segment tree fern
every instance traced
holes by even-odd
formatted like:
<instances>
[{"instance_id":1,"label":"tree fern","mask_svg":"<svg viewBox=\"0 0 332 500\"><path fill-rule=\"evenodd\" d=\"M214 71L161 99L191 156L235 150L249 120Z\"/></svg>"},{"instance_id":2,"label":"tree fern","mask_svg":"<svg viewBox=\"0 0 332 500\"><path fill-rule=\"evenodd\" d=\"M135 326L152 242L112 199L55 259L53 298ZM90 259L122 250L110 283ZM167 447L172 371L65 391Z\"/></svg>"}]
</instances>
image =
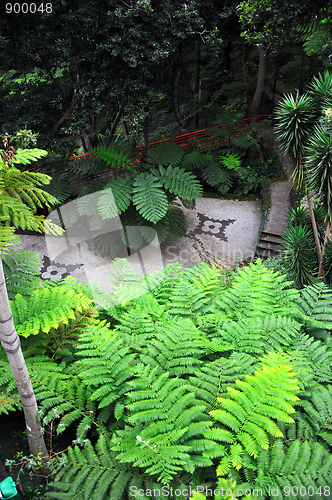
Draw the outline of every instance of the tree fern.
<instances>
[{"instance_id":1,"label":"tree fern","mask_svg":"<svg viewBox=\"0 0 332 500\"><path fill-rule=\"evenodd\" d=\"M329 445L329 450L332 451L332 386L330 385L325 386L317 383L311 386L309 391L304 395L303 411L299 413L298 418L299 422L302 422L309 430L312 437L316 436L316 440L318 436Z\"/></svg>"},{"instance_id":2,"label":"tree fern","mask_svg":"<svg viewBox=\"0 0 332 500\"><path fill-rule=\"evenodd\" d=\"M19 334L25 337L38 334L40 330L44 332L49 332L51 328L56 328L61 323L67 324L70 318L75 318L75 310L81 311L90 305L92 301L82 293L78 294L69 287L63 285L62 287L53 287L52 289L44 288L39 288L33 291L29 301L21 295L17 294L14 300L10 301L11 308L16 329Z\"/></svg>"},{"instance_id":3,"label":"tree fern","mask_svg":"<svg viewBox=\"0 0 332 500\"><path fill-rule=\"evenodd\" d=\"M124 151L120 151L112 147L106 147L100 145L92 151L100 158L105 162L107 166L116 167L128 168L130 161L127 155Z\"/></svg>"},{"instance_id":4,"label":"tree fern","mask_svg":"<svg viewBox=\"0 0 332 500\"><path fill-rule=\"evenodd\" d=\"M161 177L160 178L161 183L171 192L185 199L191 200L196 199L201 199L203 192L202 186L194 175L189 172L186 172L183 168L169 166L167 169L160 168Z\"/></svg>"},{"instance_id":5,"label":"tree fern","mask_svg":"<svg viewBox=\"0 0 332 500\"><path fill-rule=\"evenodd\" d=\"M163 186L155 177L150 174L144 173L139 173L134 181L133 190L133 202L139 212L143 217L152 222L155 223L164 217L167 211L168 203L166 195L162 189L159 189Z\"/></svg>"},{"instance_id":6,"label":"tree fern","mask_svg":"<svg viewBox=\"0 0 332 500\"><path fill-rule=\"evenodd\" d=\"M2 260L6 281L6 285L9 299L13 300L18 292L19 293L27 298L36 287L37 289L40 279L41 264L39 254L36 252L29 252L18 249L15 251L11 250L7 250L7 252L2 254Z\"/></svg>"},{"instance_id":7,"label":"tree fern","mask_svg":"<svg viewBox=\"0 0 332 500\"><path fill-rule=\"evenodd\" d=\"M161 485L153 481L147 476L140 475L137 469L119 462L115 457L115 453L111 449L108 437L101 434L94 448L89 440L85 440L83 448L77 446L69 448L67 455L60 458L56 480L51 486L52 491L45 494L47 498L53 498L59 500L66 500L71 497L80 500L107 500L111 498L115 500L120 500L124 498L130 498L139 492L141 498L145 500L149 498L167 500L161 494ZM151 496L141 495L141 491L146 492L151 491Z\"/></svg>"},{"instance_id":8,"label":"tree fern","mask_svg":"<svg viewBox=\"0 0 332 500\"><path fill-rule=\"evenodd\" d=\"M306 287L300 291L300 295L296 302L303 318L306 324L307 330L312 335L325 338L326 334L326 330L332 330L332 292L323 282L315 285Z\"/></svg>"},{"instance_id":9,"label":"tree fern","mask_svg":"<svg viewBox=\"0 0 332 500\"><path fill-rule=\"evenodd\" d=\"M174 142L165 141L155 146L157 147L150 148L147 154L146 158L146 162L154 164L158 166L167 165L174 165L182 160L183 156L183 150Z\"/></svg>"},{"instance_id":10,"label":"tree fern","mask_svg":"<svg viewBox=\"0 0 332 500\"><path fill-rule=\"evenodd\" d=\"M131 184L127 179L123 178L118 178L111 181L105 186L105 191L100 194L98 201L98 211L103 219L115 217L123 212L127 209L130 204L132 200L132 188Z\"/></svg>"},{"instance_id":11,"label":"tree fern","mask_svg":"<svg viewBox=\"0 0 332 500\"><path fill-rule=\"evenodd\" d=\"M213 442L201 437L204 430L210 427L211 423L204 415L204 406L192 405L195 398L193 393L188 392L186 385L182 384L175 378L170 378L169 373L158 374L158 368L151 369L142 365L139 369L136 379L128 382L129 390L127 394L128 402L127 406L130 413L127 420L130 425L125 427L123 431L118 431L112 440L114 450L118 452L117 458L123 463L130 463L136 467L144 468L147 474L155 476L161 483L166 484L171 480L173 475L182 470L194 472L196 466L201 467L210 465L212 461L202 456L201 452L214 446Z\"/></svg>"},{"instance_id":12,"label":"tree fern","mask_svg":"<svg viewBox=\"0 0 332 500\"><path fill-rule=\"evenodd\" d=\"M251 456L257 457L259 448L269 449L269 435L282 438L282 434L276 423L277 420L290 423L294 420L288 415L296 412L292 404L297 403L299 399L295 394L299 391L291 366L282 363L282 356L274 354L269 354L280 362L279 366L271 367L263 362L261 368L256 371L254 375L246 375L246 382L236 381L238 389L228 388L229 399L219 398L218 401L223 409L213 410L210 415L222 425L207 431L204 435L208 438L223 442L229 443L230 447L227 455L222 458L217 470L217 474L225 476L232 466L236 469L242 468L242 457L244 450Z\"/></svg>"},{"instance_id":13,"label":"tree fern","mask_svg":"<svg viewBox=\"0 0 332 500\"><path fill-rule=\"evenodd\" d=\"M237 488L248 487L248 481L244 485L241 481L241 477L250 478L250 489L256 491L258 498L269 499L275 496L284 500L288 498L295 500L326 497L330 498L330 489L332 485L331 473L332 461L332 455L328 454L320 444L306 441L294 440L288 449L281 440L277 439L270 450L260 450L257 460L247 461L241 475L235 471L231 471L230 476L235 479Z\"/></svg>"}]
</instances>

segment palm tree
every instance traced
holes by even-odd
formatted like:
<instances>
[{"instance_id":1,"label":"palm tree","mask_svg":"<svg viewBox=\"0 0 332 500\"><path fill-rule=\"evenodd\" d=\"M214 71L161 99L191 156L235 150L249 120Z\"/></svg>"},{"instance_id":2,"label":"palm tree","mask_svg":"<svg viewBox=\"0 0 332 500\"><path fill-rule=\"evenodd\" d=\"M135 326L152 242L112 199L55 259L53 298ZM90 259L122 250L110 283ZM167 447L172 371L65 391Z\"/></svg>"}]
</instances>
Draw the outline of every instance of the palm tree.
<instances>
[{"instance_id":1,"label":"palm tree","mask_svg":"<svg viewBox=\"0 0 332 500\"><path fill-rule=\"evenodd\" d=\"M324 109L332 107L332 75L327 72L314 78L309 88L308 93L301 96L297 93L295 98L291 95L286 96L276 112L278 123L276 130L277 135L285 152L293 151L296 161L293 180L298 179L297 184L298 188L304 180L315 240L319 267L319 276L324 277L323 259L325 254L327 241L330 233L331 217L331 210L329 206L331 193L330 186L330 157L331 137L325 126L317 127L317 122L322 115ZM327 223L325 238L322 250L321 248L311 199L310 192L319 193L326 213Z\"/></svg>"},{"instance_id":2,"label":"palm tree","mask_svg":"<svg viewBox=\"0 0 332 500\"><path fill-rule=\"evenodd\" d=\"M314 134L308 141L307 154L305 159L307 183L310 190L318 193L319 198L323 205L326 216L327 223L324 241L320 259L319 260L319 277L323 276L324 272L323 267L323 262L331 227L332 207L332 137L323 126L316 126Z\"/></svg>"},{"instance_id":3,"label":"palm tree","mask_svg":"<svg viewBox=\"0 0 332 500\"><path fill-rule=\"evenodd\" d=\"M300 96L298 92L295 97L292 95L287 95L277 109L275 115L278 122L275 131L281 146L285 153L292 152L295 158L295 168L293 174L294 184L297 179L297 187L301 186L303 180L303 159L307 141L314 126L314 122L317 114L314 108L314 102L311 96L307 95ZM321 257L321 251L317 227L312 204L311 196L306 186L306 191L307 197L315 240L318 260L320 263Z\"/></svg>"}]
</instances>

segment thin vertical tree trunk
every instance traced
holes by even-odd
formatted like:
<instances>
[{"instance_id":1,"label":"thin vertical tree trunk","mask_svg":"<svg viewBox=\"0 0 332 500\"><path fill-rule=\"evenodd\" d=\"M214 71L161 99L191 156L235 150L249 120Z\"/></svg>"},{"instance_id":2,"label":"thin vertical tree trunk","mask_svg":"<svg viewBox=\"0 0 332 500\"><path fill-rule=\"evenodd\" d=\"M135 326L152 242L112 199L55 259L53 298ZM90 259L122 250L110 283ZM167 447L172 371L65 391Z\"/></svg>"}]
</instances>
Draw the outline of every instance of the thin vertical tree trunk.
<instances>
[{"instance_id":1,"label":"thin vertical tree trunk","mask_svg":"<svg viewBox=\"0 0 332 500\"><path fill-rule=\"evenodd\" d=\"M325 277L324 269L323 265L324 259L324 257L326 253L328 240L330 235L331 227L331 222L329 217L328 220L325 235L322 252L321 253L321 258L319 262L319 271L318 276L321 277Z\"/></svg>"},{"instance_id":2,"label":"thin vertical tree trunk","mask_svg":"<svg viewBox=\"0 0 332 500\"><path fill-rule=\"evenodd\" d=\"M257 81L255 93L253 99L251 103L249 113L250 111L250 121L251 125L255 125L257 122L257 115L261 100L264 88L265 77L266 63L267 55L267 51L259 48L259 68Z\"/></svg>"},{"instance_id":3,"label":"thin vertical tree trunk","mask_svg":"<svg viewBox=\"0 0 332 500\"><path fill-rule=\"evenodd\" d=\"M30 451L35 457L41 454L44 466L40 472L49 475L50 471L47 465L49 457L40 425L36 417L38 408L33 388L21 348L20 339L16 331L9 302L0 251L0 336L1 344L7 356L16 383L23 408Z\"/></svg>"},{"instance_id":4,"label":"thin vertical tree trunk","mask_svg":"<svg viewBox=\"0 0 332 500\"><path fill-rule=\"evenodd\" d=\"M276 69L274 78L272 96L272 100L271 113L273 113L274 109L274 104L276 89L277 79L279 68L280 56L280 52L278 52Z\"/></svg>"},{"instance_id":5,"label":"thin vertical tree trunk","mask_svg":"<svg viewBox=\"0 0 332 500\"><path fill-rule=\"evenodd\" d=\"M320 263L322 258L320 245L316 221L313 209L311 197L308 191L307 192L307 199L310 213L311 221L313 229L315 240L317 254L318 262Z\"/></svg>"},{"instance_id":6,"label":"thin vertical tree trunk","mask_svg":"<svg viewBox=\"0 0 332 500\"><path fill-rule=\"evenodd\" d=\"M146 113L147 113L144 119L143 129L144 137L144 156L143 154L144 158L148 152L149 148L149 120L148 111L149 110L145 109Z\"/></svg>"},{"instance_id":7,"label":"thin vertical tree trunk","mask_svg":"<svg viewBox=\"0 0 332 500\"><path fill-rule=\"evenodd\" d=\"M122 116L123 112L123 105L121 104L120 103L119 108L117 114L114 120L110 131L109 138L112 139L115 134L116 130Z\"/></svg>"},{"instance_id":8,"label":"thin vertical tree trunk","mask_svg":"<svg viewBox=\"0 0 332 500\"><path fill-rule=\"evenodd\" d=\"M201 39L199 34L198 34L196 39L196 43L195 72L195 93L197 97L197 106L199 109L199 105L200 83L200 65L201 43ZM199 123L199 112L196 112L194 118L194 127L197 127Z\"/></svg>"}]
</instances>

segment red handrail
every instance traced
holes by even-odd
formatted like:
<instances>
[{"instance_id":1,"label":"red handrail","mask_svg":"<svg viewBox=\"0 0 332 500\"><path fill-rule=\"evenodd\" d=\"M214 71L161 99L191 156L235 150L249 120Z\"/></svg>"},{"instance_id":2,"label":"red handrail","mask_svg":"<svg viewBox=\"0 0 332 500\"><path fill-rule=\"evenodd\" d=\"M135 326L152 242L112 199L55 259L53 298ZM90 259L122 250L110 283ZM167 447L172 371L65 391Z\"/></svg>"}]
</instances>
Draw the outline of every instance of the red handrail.
<instances>
[{"instance_id":1,"label":"red handrail","mask_svg":"<svg viewBox=\"0 0 332 500\"><path fill-rule=\"evenodd\" d=\"M231 142L231 138L241 136L243 131L248 129L250 125L250 118L243 119L244 124L239 125L223 124L215 127L217 128L230 127L226 133L227 138L219 138L213 135L208 135L205 133L206 129L203 129L189 133L176 136L174 142L182 147L187 146L189 142L195 139L203 139L203 142L198 145L197 149L200 151L212 146L217 146ZM145 146L142 145L137 147L129 153L129 157L133 158L135 154L143 151ZM97 153L86 153L86 154L68 159L67 162L89 157ZM272 114L257 115L257 122L261 122L265 119L274 116ZM156 141L149 144L149 148L154 147L160 143L169 141L169 138L162 140ZM115 167L99 174L99 176L108 172L110 173L122 167ZM140 160L136 158L130 165ZM35 170L37 166L28 170L29 171Z\"/></svg>"},{"instance_id":2,"label":"red handrail","mask_svg":"<svg viewBox=\"0 0 332 500\"><path fill-rule=\"evenodd\" d=\"M229 138L225 138L221 139L212 135L205 134L205 129L203 129L189 133L180 135L175 138L174 142L180 145L180 147L184 147L188 145L188 141L191 141L198 138L202 139L206 139L204 143L204 147L198 146L199 150L203 150L207 148L211 141L213 145L220 145L225 143L230 142L232 136L234 137L237 132L241 132L247 129L250 125L250 117L243 120L245 126L241 125L231 125L230 123L217 126L215 128L221 128L225 127L230 126L226 134L230 136ZM142 145L137 147L129 153L128 157L132 157L136 154L144 150L144 145ZM267 114L263 115L257 115L257 122L261 122L265 119L274 116L271 114ZM85 158L95 154L96 153L88 153L81 156L71 158L66 161L71 161L76 160L81 158ZM149 148L154 147L160 143L169 141L169 138L162 140L156 141L149 144ZM213 144L213 140L215 140L218 142ZM238 134L242 136L242 133Z\"/></svg>"}]
</instances>

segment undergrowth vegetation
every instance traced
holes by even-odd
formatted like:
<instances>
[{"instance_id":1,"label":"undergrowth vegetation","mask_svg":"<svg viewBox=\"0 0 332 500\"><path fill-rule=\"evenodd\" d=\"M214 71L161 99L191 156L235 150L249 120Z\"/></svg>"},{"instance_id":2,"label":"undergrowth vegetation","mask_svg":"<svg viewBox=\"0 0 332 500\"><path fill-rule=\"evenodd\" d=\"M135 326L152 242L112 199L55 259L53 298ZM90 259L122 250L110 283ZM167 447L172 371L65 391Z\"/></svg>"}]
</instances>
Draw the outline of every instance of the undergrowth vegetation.
<instances>
[{"instance_id":1,"label":"undergrowth vegetation","mask_svg":"<svg viewBox=\"0 0 332 500\"><path fill-rule=\"evenodd\" d=\"M141 498L158 498L162 487L177 489L177 498L186 498L185 489L205 486L213 489L222 484L236 491L254 488L262 490L261 498L270 499L270 489L278 487L282 498L311 498L310 492L325 492L332 487L332 349L331 345L332 315L332 292L322 283L296 290L276 272L266 269L259 260L231 274L202 263L180 273L178 264L169 264L162 272L146 275L144 282L150 292L123 304L125 292L142 286L142 278L124 267L119 291L114 290L115 298L104 296L104 310L97 313L89 289L71 278L48 283L31 293L35 286L34 279L23 281L23 273L29 276L36 263L31 254L23 271L20 256L11 251L5 261L8 284L14 274L21 285L20 294L10 296L17 329L21 334L22 347L39 405L39 417L44 427L57 430L52 443L61 444L62 436L70 437L69 447L58 455L50 450L54 476L43 498L87 500L130 499L140 488L145 492ZM20 406L10 369L2 353L0 367L1 411L13 411ZM298 496L285 494L285 486L297 486ZM16 259L19 270L13 273Z\"/></svg>"}]
</instances>

